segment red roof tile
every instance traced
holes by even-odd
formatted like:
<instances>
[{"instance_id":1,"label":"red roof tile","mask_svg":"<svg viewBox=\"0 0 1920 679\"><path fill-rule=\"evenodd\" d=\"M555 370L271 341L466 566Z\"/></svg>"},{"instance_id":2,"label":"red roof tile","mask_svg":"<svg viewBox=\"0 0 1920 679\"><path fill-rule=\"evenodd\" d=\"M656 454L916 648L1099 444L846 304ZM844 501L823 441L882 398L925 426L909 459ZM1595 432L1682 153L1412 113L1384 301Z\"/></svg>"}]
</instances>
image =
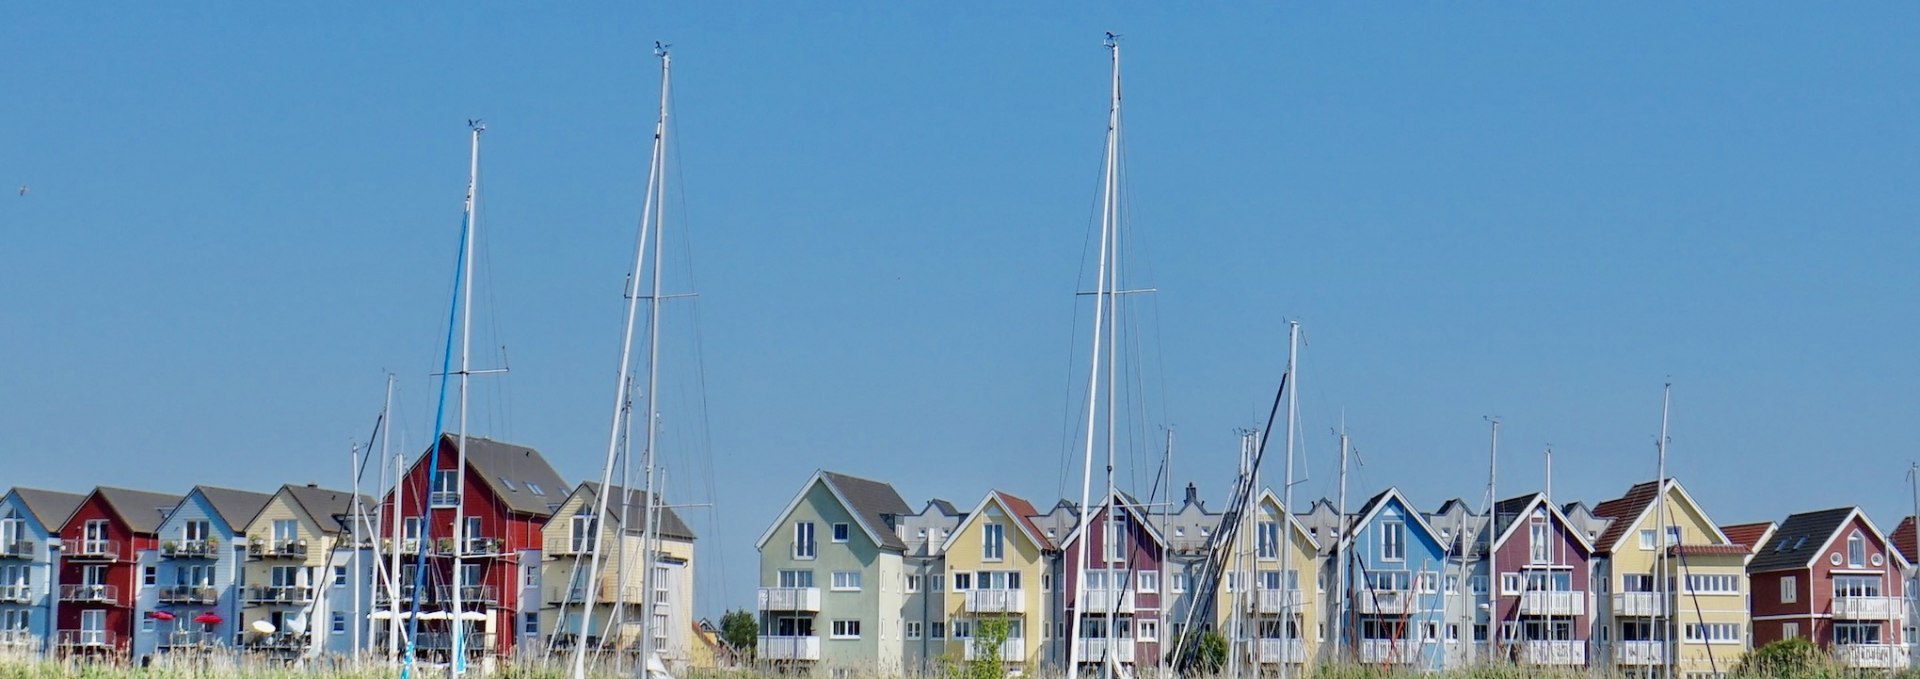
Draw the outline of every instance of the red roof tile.
<instances>
[{"instance_id":1,"label":"red roof tile","mask_svg":"<svg viewBox=\"0 0 1920 679\"><path fill-rule=\"evenodd\" d=\"M1595 554L1609 554L1615 545L1630 528L1630 524L1642 514L1658 495L1657 490L1660 484L1654 480L1634 485L1622 498L1605 501L1595 506L1593 512L1596 517L1613 519L1595 543Z\"/></svg>"},{"instance_id":2,"label":"red roof tile","mask_svg":"<svg viewBox=\"0 0 1920 679\"><path fill-rule=\"evenodd\" d=\"M1751 547L1746 545L1729 544L1727 545L1678 545L1669 549L1670 554L1681 556L1696 555L1700 556L1715 555L1736 555L1745 556L1751 552Z\"/></svg>"},{"instance_id":3,"label":"red roof tile","mask_svg":"<svg viewBox=\"0 0 1920 679\"><path fill-rule=\"evenodd\" d=\"M1746 548L1750 551L1759 547L1759 543L1774 526L1773 522L1755 522L1757 523L1740 524L1721 527L1722 532L1726 534L1732 543Z\"/></svg>"},{"instance_id":4,"label":"red roof tile","mask_svg":"<svg viewBox=\"0 0 1920 679\"><path fill-rule=\"evenodd\" d=\"M1916 550L1915 517L1909 516L1902 520L1890 538L1898 550L1909 562L1914 562Z\"/></svg>"},{"instance_id":5,"label":"red roof tile","mask_svg":"<svg viewBox=\"0 0 1920 679\"><path fill-rule=\"evenodd\" d=\"M1005 492L994 491L1008 511L1020 520L1028 532L1039 544L1043 550L1053 550L1058 548L1032 520L1033 516L1039 515L1031 503L1026 500Z\"/></svg>"}]
</instances>

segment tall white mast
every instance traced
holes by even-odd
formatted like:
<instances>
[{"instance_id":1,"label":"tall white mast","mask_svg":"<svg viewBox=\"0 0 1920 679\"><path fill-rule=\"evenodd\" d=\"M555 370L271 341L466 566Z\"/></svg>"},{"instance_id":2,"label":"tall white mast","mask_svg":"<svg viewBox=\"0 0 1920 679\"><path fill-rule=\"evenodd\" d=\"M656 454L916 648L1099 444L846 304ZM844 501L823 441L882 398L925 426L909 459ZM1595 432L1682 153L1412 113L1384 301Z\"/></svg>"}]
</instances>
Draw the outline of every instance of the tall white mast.
<instances>
[{"instance_id":1,"label":"tall white mast","mask_svg":"<svg viewBox=\"0 0 1920 679\"><path fill-rule=\"evenodd\" d=\"M1282 625L1282 640L1280 678L1285 679L1290 676L1291 652L1295 638L1295 616L1297 612L1297 581L1293 569L1293 550L1291 544L1292 502L1295 444L1298 410L1297 356L1299 333L1299 321L1289 321L1289 354L1287 368L1288 419L1286 424L1285 461L1286 468L1283 475L1282 504L1278 547L1282 553L1282 590L1285 603L1282 608L1286 612Z\"/></svg>"},{"instance_id":2,"label":"tall white mast","mask_svg":"<svg viewBox=\"0 0 1920 679\"><path fill-rule=\"evenodd\" d=\"M1172 600L1168 568L1172 558L1170 518L1172 503L1171 494L1174 486L1173 461L1174 429L1168 425L1162 475L1166 491L1160 507L1162 515L1160 530L1161 542L1158 581L1157 638L1164 639L1169 630L1170 604ZM1156 663L1159 677L1168 677L1168 654L1162 651L1164 644L1157 644Z\"/></svg>"},{"instance_id":3,"label":"tall white mast","mask_svg":"<svg viewBox=\"0 0 1920 679\"><path fill-rule=\"evenodd\" d=\"M1333 662L1344 662L1343 648L1347 621L1348 589L1346 568L1347 554L1337 546L1344 544L1346 528L1347 476L1350 448L1350 441L1343 417L1339 436L1340 448L1340 469L1338 487L1336 515L1336 526L1333 532L1336 548L1333 553L1336 563L1336 599L1333 636L1334 642Z\"/></svg>"},{"instance_id":4,"label":"tall white mast","mask_svg":"<svg viewBox=\"0 0 1920 679\"><path fill-rule=\"evenodd\" d=\"M618 458L627 396L627 377L630 366L632 343L640 296L637 289L639 277L645 264L649 235L655 227L656 200L663 173L669 62L664 49L656 49L662 61L661 101L650 159L648 180L632 267L628 276L625 291L627 302L614 400L613 413L600 488L596 494L593 527L595 533L583 596L583 606L569 676L573 679L584 679L587 645L595 597L599 582L606 531L603 522L606 517L613 473ZM617 542L625 531L625 516L621 516L621 528L613 534ZM648 413L655 407L649 396ZM616 545L616 553L624 555L624 549Z\"/></svg>"},{"instance_id":5,"label":"tall white mast","mask_svg":"<svg viewBox=\"0 0 1920 679\"><path fill-rule=\"evenodd\" d=\"M465 205L469 235L465 240L465 260L469 264L463 268L461 299L462 306L458 417L459 421L458 446L456 452L456 503L452 528L453 548L451 643L450 676L458 677L465 665L463 644L465 624L461 617L463 606L465 531L464 498L468 441L468 393L470 373L470 357L473 263L474 235L477 231L476 194L480 136L485 130L485 124L475 120L471 124L470 174Z\"/></svg>"},{"instance_id":6,"label":"tall white mast","mask_svg":"<svg viewBox=\"0 0 1920 679\"><path fill-rule=\"evenodd\" d=\"M1110 50L1111 70L1110 107L1103 174L1100 245L1094 298L1096 303L1089 384L1082 489L1079 507L1079 519L1083 527L1080 554L1076 559L1070 635L1068 672L1077 674L1085 640L1080 629L1085 603L1086 577L1094 549L1087 544L1092 542L1090 496L1096 428L1100 403L1100 375L1108 306L1112 304L1114 291L1110 289L1109 266L1115 243L1114 203L1116 183L1115 165L1117 152L1120 98L1120 77L1119 46L1110 32L1104 45Z\"/></svg>"},{"instance_id":7,"label":"tall white mast","mask_svg":"<svg viewBox=\"0 0 1920 679\"><path fill-rule=\"evenodd\" d=\"M1492 647L1497 655L1503 652L1502 643L1503 621L1499 619L1501 615L1499 605L1502 588L1500 582L1503 578L1498 571L1498 560L1493 547L1498 529L1498 498L1496 486L1500 419L1490 418L1491 431L1490 438L1490 454L1488 492L1489 524L1484 530L1486 540L1489 592L1489 631L1492 638Z\"/></svg>"},{"instance_id":8,"label":"tall white mast","mask_svg":"<svg viewBox=\"0 0 1920 679\"><path fill-rule=\"evenodd\" d=\"M655 478L659 409L657 405L659 371L663 251L664 239L664 191L665 175L663 171L656 185L662 199L655 201L655 246L653 252L651 290L649 294L649 353L646 400L646 417L644 463L646 503L642 541L641 588L641 639L638 675L644 679L649 675L654 648L653 578L656 558L654 554L657 510L659 503L654 482ZM662 85L658 144L664 168L671 56L664 46L656 46L656 55L661 59L661 77Z\"/></svg>"},{"instance_id":9,"label":"tall white mast","mask_svg":"<svg viewBox=\"0 0 1920 679\"><path fill-rule=\"evenodd\" d=\"M397 662L400 649L401 631L400 605L401 597L400 565L402 552L406 551L402 543L402 510L406 485L403 457L397 455L392 457L395 472L392 490L392 517L389 531L391 536L388 575L389 607L387 656L390 663ZM387 451L387 438L383 436L383 461Z\"/></svg>"},{"instance_id":10,"label":"tall white mast","mask_svg":"<svg viewBox=\"0 0 1920 679\"><path fill-rule=\"evenodd\" d=\"M1673 622L1673 602L1667 600L1669 592L1666 557L1668 550L1673 546L1668 539L1666 504L1667 487L1666 478L1666 457L1667 451L1671 382L1663 385L1663 398L1660 435L1656 443L1658 459L1657 463L1655 527L1656 543L1656 570L1654 578L1659 604L1657 611L1662 617L1660 627L1663 652L1661 664L1663 676L1670 678L1672 674L1672 662L1676 650L1671 627Z\"/></svg>"}]
</instances>

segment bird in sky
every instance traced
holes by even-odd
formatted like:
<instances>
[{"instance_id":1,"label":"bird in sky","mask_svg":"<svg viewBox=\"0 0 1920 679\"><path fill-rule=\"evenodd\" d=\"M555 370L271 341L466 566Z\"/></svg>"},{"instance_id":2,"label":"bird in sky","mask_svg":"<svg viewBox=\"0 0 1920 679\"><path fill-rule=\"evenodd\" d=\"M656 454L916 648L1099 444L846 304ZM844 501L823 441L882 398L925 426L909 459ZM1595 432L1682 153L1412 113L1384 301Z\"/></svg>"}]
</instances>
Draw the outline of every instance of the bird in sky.
<instances>
[{"instance_id":1,"label":"bird in sky","mask_svg":"<svg viewBox=\"0 0 1920 679\"><path fill-rule=\"evenodd\" d=\"M24 184L19 187L18 192L18 196L23 196L27 195L29 191L29 187Z\"/></svg>"}]
</instances>

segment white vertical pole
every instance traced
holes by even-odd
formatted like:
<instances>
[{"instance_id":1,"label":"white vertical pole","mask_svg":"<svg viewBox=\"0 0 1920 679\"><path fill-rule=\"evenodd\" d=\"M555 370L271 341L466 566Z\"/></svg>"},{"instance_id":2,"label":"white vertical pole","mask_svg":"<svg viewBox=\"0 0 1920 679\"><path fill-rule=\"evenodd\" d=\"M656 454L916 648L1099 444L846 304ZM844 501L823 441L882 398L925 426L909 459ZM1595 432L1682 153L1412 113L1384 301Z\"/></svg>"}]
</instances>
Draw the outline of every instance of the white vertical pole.
<instances>
[{"instance_id":1,"label":"white vertical pole","mask_svg":"<svg viewBox=\"0 0 1920 679\"><path fill-rule=\"evenodd\" d=\"M642 632L638 676L645 679L649 676L653 649L653 583L655 558L653 550L656 527L657 490L654 485L659 411L657 406L659 370L663 248L664 244L664 186L666 179L664 170L655 186L660 198L655 201L655 245L653 253L651 291L649 295L649 351L644 460L646 503L642 544L641 584ZM661 60L662 84L659 145L662 158L660 166L664 169L671 55L661 48L658 53Z\"/></svg>"},{"instance_id":2,"label":"white vertical pole","mask_svg":"<svg viewBox=\"0 0 1920 679\"><path fill-rule=\"evenodd\" d=\"M458 677L464 670L464 623L459 616L463 611L462 598L465 531L464 497L468 440L468 393L470 373L471 307L474 238L477 228L476 197L480 137L485 129L484 124L476 122L471 126L470 177L466 200L467 221L469 234L465 241L467 267L463 268L462 292L461 351L458 388L459 398L458 416L459 420L458 445L456 452L456 498L452 528L453 554L450 635L451 656L449 664L449 676Z\"/></svg>"},{"instance_id":3,"label":"white vertical pole","mask_svg":"<svg viewBox=\"0 0 1920 679\"><path fill-rule=\"evenodd\" d=\"M1282 656L1280 666L1280 678L1287 679L1290 675L1291 649L1295 640L1295 619L1298 603L1294 587L1297 582L1293 573L1293 550L1291 537L1294 459L1298 410L1297 353L1300 327L1298 321L1289 321L1289 350L1286 381L1287 385L1288 413L1286 425L1285 460L1286 469L1283 474L1282 504L1278 547L1282 552L1282 594L1285 602L1282 609L1286 613L1282 623Z\"/></svg>"},{"instance_id":4,"label":"white vertical pole","mask_svg":"<svg viewBox=\"0 0 1920 679\"><path fill-rule=\"evenodd\" d=\"M1498 560L1494 550L1495 537L1498 532L1498 495L1496 486L1497 474L1499 419L1491 419L1491 432L1488 494L1489 510L1489 523L1485 531L1487 550L1489 589L1489 633L1492 638L1491 647L1497 656L1503 652L1502 646L1504 627L1499 604L1503 593L1501 584L1502 576L1498 571Z\"/></svg>"},{"instance_id":5,"label":"white vertical pole","mask_svg":"<svg viewBox=\"0 0 1920 679\"><path fill-rule=\"evenodd\" d=\"M1668 540L1666 504L1667 487L1666 472L1666 461L1671 384L1667 383L1663 388L1663 400L1660 435L1656 443L1658 459L1657 464L1655 526L1656 562L1655 585L1661 618L1662 645L1664 650L1661 662L1662 676L1671 679L1673 659L1677 653L1677 649L1674 631L1673 602L1668 600L1672 590L1668 580L1666 554L1672 546Z\"/></svg>"},{"instance_id":6,"label":"white vertical pole","mask_svg":"<svg viewBox=\"0 0 1920 679\"><path fill-rule=\"evenodd\" d=\"M389 558L389 610L387 655L390 663L397 662L401 636L400 631L400 558L403 551L402 538L402 509L404 501L405 479L404 458L397 455L393 457L395 474L391 494L392 521L390 531L392 548ZM387 443L383 437L383 449Z\"/></svg>"},{"instance_id":7,"label":"white vertical pole","mask_svg":"<svg viewBox=\"0 0 1920 679\"><path fill-rule=\"evenodd\" d=\"M1340 436L1340 469L1338 486L1336 526L1333 533L1337 548L1332 553L1336 561L1336 600L1333 635L1334 645L1333 662L1340 663L1344 661L1343 653L1347 600L1346 566L1347 556L1344 550L1338 548L1344 542L1347 525L1346 513L1347 489L1347 472L1350 449L1350 440L1343 419Z\"/></svg>"},{"instance_id":8,"label":"white vertical pole","mask_svg":"<svg viewBox=\"0 0 1920 679\"><path fill-rule=\"evenodd\" d=\"M1108 289L1110 251L1113 247L1113 213L1116 151L1119 119L1120 92L1119 49L1116 41L1109 39L1106 44L1110 51L1111 69L1110 106L1103 176L1103 198L1095 300L1096 304L1089 379L1087 422L1083 464L1083 478L1079 520L1083 528L1079 554L1075 559L1073 606L1069 634L1068 672L1072 676L1078 675L1083 642L1080 626L1085 604L1085 578L1093 550L1087 543L1092 542L1090 496L1097 416L1100 402L1099 380L1107 306L1112 303L1112 291Z\"/></svg>"}]
</instances>

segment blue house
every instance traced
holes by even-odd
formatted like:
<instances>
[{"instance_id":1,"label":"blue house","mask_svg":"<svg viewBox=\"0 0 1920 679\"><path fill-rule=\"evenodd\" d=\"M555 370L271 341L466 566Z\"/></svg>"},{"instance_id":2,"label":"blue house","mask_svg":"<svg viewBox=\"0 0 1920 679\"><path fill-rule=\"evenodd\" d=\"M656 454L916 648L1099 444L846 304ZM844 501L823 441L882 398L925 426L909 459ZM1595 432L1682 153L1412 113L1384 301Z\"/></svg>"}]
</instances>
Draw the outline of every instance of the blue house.
<instances>
[{"instance_id":1,"label":"blue house","mask_svg":"<svg viewBox=\"0 0 1920 679\"><path fill-rule=\"evenodd\" d=\"M55 535L86 497L78 494L15 487L0 500L0 650L45 653L50 649L56 602L54 595L55 561L59 541Z\"/></svg>"},{"instance_id":2,"label":"blue house","mask_svg":"<svg viewBox=\"0 0 1920 679\"><path fill-rule=\"evenodd\" d=\"M133 657L233 643L240 619L239 581L246 540L237 538L272 497L266 494L198 485L180 501L158 528L159 550L155 586L142 588L138 603L140 622L134 637Z\"/></svg>"},{"instance_id":3,"label":"blue house","mask_svg":"<svg viewBox=\"0 0 1920 679\"><path fill-rule=\"evenodd\" d=\"M1368 664L1397 666L1417 670L1438 670L1444 666L1447 644L1467 643L1458 638L1458 627L1444 620L1444 601L1440 585L1446 572L1448 555L1437 533L1396 487L1371 498L1360 510L1332 556L1327 570L1345 567L1345 581L1335 600L1346 604L1337 607L1335 616L1344 659Z\"/></svg>"}]
</instances>

